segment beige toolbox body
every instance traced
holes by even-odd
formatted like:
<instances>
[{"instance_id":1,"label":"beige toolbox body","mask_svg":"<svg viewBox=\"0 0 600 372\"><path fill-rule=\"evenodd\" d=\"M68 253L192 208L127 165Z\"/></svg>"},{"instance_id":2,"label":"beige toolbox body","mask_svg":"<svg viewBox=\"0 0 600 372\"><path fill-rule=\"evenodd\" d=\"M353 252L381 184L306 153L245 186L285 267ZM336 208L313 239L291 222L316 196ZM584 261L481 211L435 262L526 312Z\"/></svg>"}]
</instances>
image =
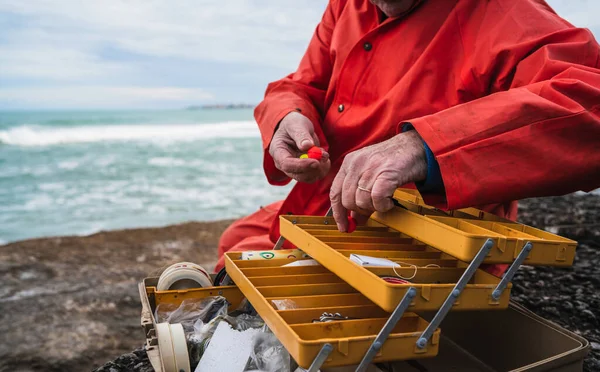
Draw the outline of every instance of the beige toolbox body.
<instances>
[{"instance_id":1,"label":"beige toolbox body","mask_svg":"<svg viewBox=\"0 0 600 372\"><path fill-rule=\"evenodd\" d=\"M395 371L410 372L464 372L485 371L489 372L512 371L532 371L582 372L583 360L589 351L589 343L583 338L511 302L508 310L488 312L474 311L451 312L444 322L439 353L437 357L410 361L394 362ZM142 306L141 323L145 333L147 354L156 372L165 372L161 362L159 344L156 338L154 312L157 305L163 301L177 304L187 298L203 297L222 295L236 306L244 296L235 286L156 292L157 278L147 278L138 285ZM431 315L423 312L422 316L426 319Z\"/></svg>"}]
</instances>

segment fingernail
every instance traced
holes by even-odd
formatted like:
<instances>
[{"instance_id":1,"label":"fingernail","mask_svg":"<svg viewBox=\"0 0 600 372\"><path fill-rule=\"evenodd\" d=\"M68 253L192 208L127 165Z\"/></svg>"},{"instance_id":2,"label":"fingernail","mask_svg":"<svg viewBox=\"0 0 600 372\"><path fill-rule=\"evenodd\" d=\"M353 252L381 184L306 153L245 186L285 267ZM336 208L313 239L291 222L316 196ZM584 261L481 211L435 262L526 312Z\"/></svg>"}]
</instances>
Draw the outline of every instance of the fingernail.
<instances>
[{"instance_id":1,"label":"fingernail","mask_svg":"<svg viewBox=\"0 0 600 372\"><path fill-rule=\"evenodd\" d=\"M341 232L345 232L345 228L344 230L342 225L338 223L337 226L338 230Z\"/></svg>"},{"instance_id":2,"label":"fingernail","mask_svg":"<svg viewBox=\"0 0 600 372\"><path fill-rule=\"evenodd\" d=\"M302 147L305 148L311 146L311 142L308 140L303 140L301 144Z\"/></svg>"},{"instance_id":3,"label":"fingernail","mask_svg":"<svg viewBox=\"0 0 600 372\"><path fill-rule=\"evenodd\" d=\"M319 165L318 163L314 163L309 166L313 169L317 169Z\"/></svg>"}]
</instances>

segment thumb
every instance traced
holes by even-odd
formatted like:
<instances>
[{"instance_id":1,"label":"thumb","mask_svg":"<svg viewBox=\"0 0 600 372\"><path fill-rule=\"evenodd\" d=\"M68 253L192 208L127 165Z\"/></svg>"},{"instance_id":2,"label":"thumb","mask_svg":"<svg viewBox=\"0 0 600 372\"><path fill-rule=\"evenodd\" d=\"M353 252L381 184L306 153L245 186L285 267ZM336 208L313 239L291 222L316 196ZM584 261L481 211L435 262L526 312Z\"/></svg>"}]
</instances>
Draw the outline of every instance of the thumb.
<instances>
[{"instance_id":1,"label":"thumb","mask_svg":"<svg viewBox=\"0 0 600 372\"><path fill-rule=\"evenodd\" d=\"M297 125L293 127L289 131L290 136L295 143L297 148L301 151L305 151L309 149L315 145L312 136L311 131L304 125Z\"/></svg>"}]
</instances>

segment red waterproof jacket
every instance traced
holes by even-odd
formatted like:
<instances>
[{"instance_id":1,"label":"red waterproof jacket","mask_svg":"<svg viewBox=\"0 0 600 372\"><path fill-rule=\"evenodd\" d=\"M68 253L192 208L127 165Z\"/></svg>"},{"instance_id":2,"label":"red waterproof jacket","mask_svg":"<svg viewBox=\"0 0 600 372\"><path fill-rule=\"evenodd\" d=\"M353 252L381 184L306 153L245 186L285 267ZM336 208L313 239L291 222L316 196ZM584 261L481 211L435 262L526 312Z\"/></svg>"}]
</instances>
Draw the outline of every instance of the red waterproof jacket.
<instances>
[{"instance_id":1,"label":"red waterproof jacket","mask_svg":"<svg viewBox=\"0 0 600 372\"><path fill-rule=\"evenodd\" d=\"M401 123L410 122L432 150L439 164L445 188L445 195L424 194L426 202L447 210L474 205L509 218L516 218L516 200L529 197L562 194L582 189L588 191L600 186L600 47L589 30L576 28L561 18L542 0L426 0L405 16L383 20L379 9L367 0L331 0L296 72L269 85L264 100L255 110L264 146L264 171L272 185L289 183L276 168L267 150L277 124L290 111L298 109L311 120L322 145L331 154L332 168L327 178L313 184L297 183L283 204L280 213L323 215L330 206L329 189L345 155L357 149L383 141L399 133ZM270 232L273 241L279 234L277 218Z\"/></svg>"}]
</instances>

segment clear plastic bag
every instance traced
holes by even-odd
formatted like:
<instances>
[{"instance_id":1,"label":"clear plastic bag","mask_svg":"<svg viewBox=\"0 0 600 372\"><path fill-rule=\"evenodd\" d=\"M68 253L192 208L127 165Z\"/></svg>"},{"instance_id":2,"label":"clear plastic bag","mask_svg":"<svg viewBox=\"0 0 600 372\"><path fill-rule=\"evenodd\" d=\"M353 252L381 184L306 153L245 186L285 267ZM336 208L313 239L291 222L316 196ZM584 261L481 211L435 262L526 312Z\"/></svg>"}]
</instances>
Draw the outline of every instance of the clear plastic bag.
<instances>
[{"instance_id":1,"label":"clear plastic bag","mask_svg":"<svg viewBox=\"0 0 600 372\"><path fill-rule=\"evenodd\" d=\"M260 316L256 315L245 314L241 314L235 317L229 317L229 322L233 328L239 331L243 331L247 329L254 328L261 328L264 326L264 322Z\"/></svg>"},{"instance_id":2,"label":"clear plastic bag","mask_svg":"<svg viewBox=\"0 0 600 372\"><path fill-rule=\"evenodd\" d=\"M193 326L193 332L186 334L188 346L188 352L192 369L197 365L208 346L213 335L218 325L222 321L228 321L229 320L227 315L220 314L209 321L205 323L202 319L197 319Z\"/></svg>"},{"instance_id":3,"label":"clear plastic bag","mask_svg":"<svg viewBox=\"0 0 600 372\"><path fill-rule=\"evenodd\" d=\"M245 371L276 372L291 372L291 357L285 348L272 332L269 330L267 326L264 326L261 333L256 336L251 356Z\"/></svg>"},{"instance_id":4,"label":"clear plastic bag","mask_svg":"<svg viewBox=\"0 0 600 372\"><path fill-rule=\"evenodd\" d=\"M237 309L233 311L228 315L232 316L236 316L240 314L247 314L255 316L259 315L249 301L245 298L244 298L241 302Z\"/></svg>"},{"instance_id":5,"label":"clear plastic bag","mask_svg":"<svg viewBox=\"0 0 600 372\"><path fill-rule=\"evenodd\" d=\"M227 315L227 311L219 311L218 315L207 321L210 317L198 318L193 324L192 331L186 335L188 344L188 350L190 359L190 363L193 369L198 364L208 346L215 331L220 322L224 321L230 324L232 328L238 331L243 331L252 328L263 328L264 322L260 316L241 312L248 308L243 304L235 311L231 314L239 314L236 316L231 316Z\"/></svg>"},{"instance_id":6,"label":"clear plastic bag","mask_svg":"<svg viewBox=\"0 0 600 372\"><path fill-rule=\"evenodd\" d=\"M164 303L157 306L155 313L155 318L158 323L165 322L172 323L181 323L185 331L191 367L195 368L208 344L216 327L220 321L227 318L228 308L229 304L225 298L221 296L213 296L200 299L196 298L184 300L179 306Z\"/></svg>"},{"instance_id":7,"label":"clear plastic bag","mask_svg":"<svg viewBox=\"0 0 600 372\"><path fill-rule=\"evenodd\" d=\"M195 369L208 346L213 335L221 321L229 323L234 330L243 331L249 329L261 329L261 333L257 335L246 371L257 370L261 372L290 372L290 365L291 359L288 352L256 313L247 300L241 304L239 308L228 314L228 308L229 304L223 296L216 296L200 299L186 299L178 306L167 304L160 304L155 311L156 322L181 323L185 331L191 368ZM297 308L295 302L288 300L280 300L282 308Z\"/></svg>"},{"instance_id":8,"label":"clear plastic bag","mask_svg":"<svg viewBox=\"0 0 600 372\"><path fill-rule=\"evenodd\" d=\"M162 303L157 306L155 313L155 318L157 323L167 322L171 324L177 323L181 323L186 333L194 332L194 325L199 319L204 322L208 322L218 316L222 316L227 315L228 307L228 303L224 296L214 296L201 299L186 299L178 306Z\"/></svg>"},{"instance_id":9,"label":"clear plastic bag","mask_svg":"<svg viewBox=\"0 0 600 372\"><path fill-rule=\"evenodd\" d=\"M277 310L284 310L297 309L299 308L295 301L288 299L284 299L280 300L271 300L272 304L276 307Z\"/></svg>"}]
</instances>

